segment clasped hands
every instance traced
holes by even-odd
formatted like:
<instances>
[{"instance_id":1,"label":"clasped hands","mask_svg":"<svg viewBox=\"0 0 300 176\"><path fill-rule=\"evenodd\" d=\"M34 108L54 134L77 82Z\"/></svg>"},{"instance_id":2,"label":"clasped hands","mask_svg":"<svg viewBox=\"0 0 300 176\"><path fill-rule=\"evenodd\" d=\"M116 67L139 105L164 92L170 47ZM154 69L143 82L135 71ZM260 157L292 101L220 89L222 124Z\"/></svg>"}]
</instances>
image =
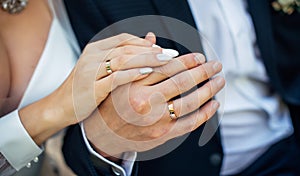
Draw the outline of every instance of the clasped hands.
<instances>
[{"instance_id":1,"label":"clasped hands","mask_svg":"<svg viewBox=\"0 0 300 176\"><path fill-rule=\"evenodd\" d=\"M194 130L210 118L218 110L219 102L210 99L223 88L225 82L222 77L216 77L210 80L200 87L184 96L174 99L174 98L187 92L198 84L211 78L222 70L222 65L218 62L214 61L206 63L203 55L194 53L176 57L172 51L153 46L156 42L155 34L149 33L144 39L128 34L123 34L88 44L80 57L77 64L64 83L56 90L48 96L20 110L19 112L22 123L35 142L39 145L46 141L51 135L68 126L83 121L84 130L89 141L96 150L103 155L119 157L123 152L132 151L146 151L164 143L168 140ZM169 104L173 106L175 119L170 118Z\"/></svg>"},{"instance_id":2,"label":"clasped hands","mask_svg":"<svg viewBox=\"0 0 300 176\"><path fill-rule=\"evenodd\" d=\"M119 158L123 152L130 151L146 151L164 143L171 139L185 134L194 130L214 115L220 104L214 100L210 100L215 94L223 88L225 83L224 78L220 77L215 77L196 90L190 91L192 88L214 76L222 70L222 65L218 62L214 61L206 63L204 56L198 53L194 53L167 60L156 65L150 65L151 62L157 62L156 54L163 52L161 48L152 47L152 45L143 45L149 50L144 50L134 49L131 42L130 45L131 49L126 51L131 55L129 59L123 57L123 63L118 66L129 64L141 63L140 67L153 67L153 72L145 77L122 85L118 84L119 80L116 78L115 85L111 85L114 89L102 103L98 106L98 110L83 122L85 132L89 141L97 152L107 157L113 156ZM170 118L170 112L168 106L171 102L173 106L175 115L177 119ZM156 39L153 34L147 35L145 40L155 43ZM143 58L145 53L153 55L147 58ZM174 98L189 91L189 93L179 98Z\"/></svg>"}]
</instances>

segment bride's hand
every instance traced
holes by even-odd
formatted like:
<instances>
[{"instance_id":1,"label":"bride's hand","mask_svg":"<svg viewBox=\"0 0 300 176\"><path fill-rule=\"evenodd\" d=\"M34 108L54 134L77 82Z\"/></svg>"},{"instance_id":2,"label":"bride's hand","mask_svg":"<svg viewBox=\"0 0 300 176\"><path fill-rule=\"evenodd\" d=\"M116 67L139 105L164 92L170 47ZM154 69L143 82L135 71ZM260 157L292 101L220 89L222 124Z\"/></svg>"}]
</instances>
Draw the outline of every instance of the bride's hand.
<instances>
[{"instance_id":1,"label":"bride's hand","mask_svg":"<svg viewBox=\"0 0 300 176\"><path fill-rule=\"evenodd\" d=\"M25 128L37 144L41 144L49 137L61 129L69 125L74 124L87 118L110 93L119 86L147 77L153 71L151 67L155 67L164 65L174 57L176 56L166 50L156 47L152 47L154 38L153 34L148 34L145 39L140 38L129 34L120 34L120 35L88 44L84 50L74 69L66 80L58 89L48 96L24 108L19 111L21 120Z\"/></svg>"}]
</instances>

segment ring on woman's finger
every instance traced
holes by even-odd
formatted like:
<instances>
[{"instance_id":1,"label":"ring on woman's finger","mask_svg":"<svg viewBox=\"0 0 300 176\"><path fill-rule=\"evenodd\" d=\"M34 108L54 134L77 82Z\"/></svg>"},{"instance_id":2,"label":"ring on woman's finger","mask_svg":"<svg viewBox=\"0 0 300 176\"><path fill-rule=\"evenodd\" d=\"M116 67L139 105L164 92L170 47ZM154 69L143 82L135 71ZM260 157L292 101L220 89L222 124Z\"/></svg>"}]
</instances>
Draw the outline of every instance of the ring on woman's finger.
<instances>
[{"instance_id":1,"label":"ring on woman's finger","mask_svg":"<svg viewBox=\"0 0 300 176\"><path fill-rule=\"evenodd\" d=\"M178 118L175 113L174 108L174 106L173 101L169 101L171 102L168 102L168 105L169 115L172 120L176 120Z\"/></svg>"},{"instance_id":2,"label":"ring on woman's finger","mask_svg":"<svg viewBox=\"0 0 300 176\"><path fill-rule=\"evenodd\" d=\"M106 61L105 65L106 64L105 66L106 68L106 72L109 74L112 74L111 65L110 61Z\"/></svg>"}]
</instances>

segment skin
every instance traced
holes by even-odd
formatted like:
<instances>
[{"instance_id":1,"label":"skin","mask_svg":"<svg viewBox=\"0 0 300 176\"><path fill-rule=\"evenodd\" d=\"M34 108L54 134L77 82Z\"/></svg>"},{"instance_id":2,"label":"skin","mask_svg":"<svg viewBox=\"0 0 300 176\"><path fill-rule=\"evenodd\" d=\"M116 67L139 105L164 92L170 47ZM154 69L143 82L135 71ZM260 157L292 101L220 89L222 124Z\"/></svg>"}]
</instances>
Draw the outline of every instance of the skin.
<instances>
[{"instance_id":1,"label":"skin","mask_svg":"<svg viewBox=\"0 0 300 176\"><path fill-rule=\"evenodd\" d=\"M221 64L216 62L204 63L205 59L197 53L185 55L169 61L158 61L156 55L162 53L162 49L152 47L156 40L154 34L150 33L143 39L127 34L122 34L87 45L74 69L64 83L50 95L19 110L20 119L25 128L36 144L40 145L61 129L84 120L84 125L88 138L97 151L110 159L114 160L113 156L118 156L127 151L144 151L155 147L174 137L180 136L195 129L211 117L219 107L219 103L211 100L199 110L196 110L212 97L224 86L225 82L223 78L215 78L185 97L174 100L175 114L179 117L191 112L188 116L175 120L170 120L167 104L170 99L185 92L192 87L220 72L222 68ZM0 71L2 79L0 89L0 117L17 108L35 69L46 43L52 18L46 1L36 0L31 0L27 8L19 15L9 15L4 12L0 11ZM156 71L152 74L141 75L140 69L144 67L152 67ZM113 73L108 75L105 69L105 60L110 60ZM141 141L141 144L135 145L131 142L119 140L118 135L130 141ZM121 103L129 100L126 106L114 103L115 96ZM107 131L113 131L113 136L107 135ZM152 118L141 118L141 116L147 116ZM87 81L88 85L79 81ZM152 139L156 142L147 142ZM124 116L120 117L120 111ZM119 145L124 147L113 147Z\"/></svg>"},{"instance_id":2,"label":"skin","mask_svg":"<svg viewBox=\"0 0 300 176\"><path fill-rule=\"evenodd\" d=\"M212 79L203 86L183 97L173 100L176 117L187 116L173 121L169 116L169 112L167 108L167 102L176 96L188 91L188 90L218 73L222 70L222 65L216 61L205 63L204 57L198 54L189 54L177 58L166 65L155 68L155 71L148 77L136 82L118 87L115 91L110 94L107 99L102 102L98 108L98 112L96 112L89 118L84 121L84 128L88 139L96 151L114 162L119 162L123 152L134 151L146 151L164 143L170 139L177 137L194 130L214 115L220 105L217 101L211 100L203 105L225 86L225 80L221 77L217 77ZM110 142L102 142L104 141L112 141Z\"/></svg>"},{"instance_id":3,"label":"skin","mask_svg":"<svg viewBox=\"0 0 300 176\"><path fill-rule=\"evenodd\" d=\"M157 60L156 55L162 52L162 48L153 48L150 41L127 34L120 34L120 35L90 44L85 48L76 66L65 82L56 90L50 95L19 110L19 114L21 121L25 128L36 144L40 145L44 142L51 136L60 130L72 124L74 124L88 117L107 96L114 89L123 84L144 78L148 76L140 73L140 68L161 66L167 63ZM28 6L21 14L15 15L9 15L2 11L0 15L0 48L1 54L0 63L1 77L3 77L0 88L0 102L1 116L6 114L17 108L35 69L46 43L52 18L46 2L47 1L31 0ZM73 97L74 80L77 80L76 74L92 78L93 95L92 100L87 100L90 99L83 89L80 99L77 99L79 107L84 106L86 101L93 101L94 105L87 107L78 117L75 111ZM114 73L110 75L106 72L104 65L106 60L111 60L112 69ZM119 65L125 60L131 57L136 58L124 67ZM136 55L143 55L143 60L149 60L152 62L138 62ZM92 77L88 74L96 72L96 77ZM82 87L86 86L82 83Z\"/></svg>"}]
</instances>

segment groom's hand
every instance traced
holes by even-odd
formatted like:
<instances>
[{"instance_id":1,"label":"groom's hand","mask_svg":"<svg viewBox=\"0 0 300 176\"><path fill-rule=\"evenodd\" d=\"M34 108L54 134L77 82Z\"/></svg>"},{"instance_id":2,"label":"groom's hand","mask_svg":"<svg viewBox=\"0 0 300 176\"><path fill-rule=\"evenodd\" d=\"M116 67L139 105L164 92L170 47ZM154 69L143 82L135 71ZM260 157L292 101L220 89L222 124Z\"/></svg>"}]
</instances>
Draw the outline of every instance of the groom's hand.
<instances>
[{"instance_id":1,"label":"groom's hand","mask_svg":"<svg viewBox=\"0 0 300 176\"><path fill-rule=\"evenodd\" d=\"M89 140L97 151L105 152L109 155L118 157L122 153L128 151L146 151L164 143L168 140L177 137L194 130L214 115L220 104L214 100L210 100L215 94L223 88L225 83L224 78L220 77L216 77L210 80L200 87L191 92L190 89L214 76L222 70L222 65L218 62L214 61L205 63L205 58L199 54L189 54L177 58L170 62L166 65L155 68L153 73L148 77L142 80L121 86L111 93L109 97L99 106L98 111L84 121L84 129ZM183 97L175 99L173 98L186 92L190 92ZM170 112L170 104L172 104L174 110L173 117Z\"/></svg>"}]
</instances>

